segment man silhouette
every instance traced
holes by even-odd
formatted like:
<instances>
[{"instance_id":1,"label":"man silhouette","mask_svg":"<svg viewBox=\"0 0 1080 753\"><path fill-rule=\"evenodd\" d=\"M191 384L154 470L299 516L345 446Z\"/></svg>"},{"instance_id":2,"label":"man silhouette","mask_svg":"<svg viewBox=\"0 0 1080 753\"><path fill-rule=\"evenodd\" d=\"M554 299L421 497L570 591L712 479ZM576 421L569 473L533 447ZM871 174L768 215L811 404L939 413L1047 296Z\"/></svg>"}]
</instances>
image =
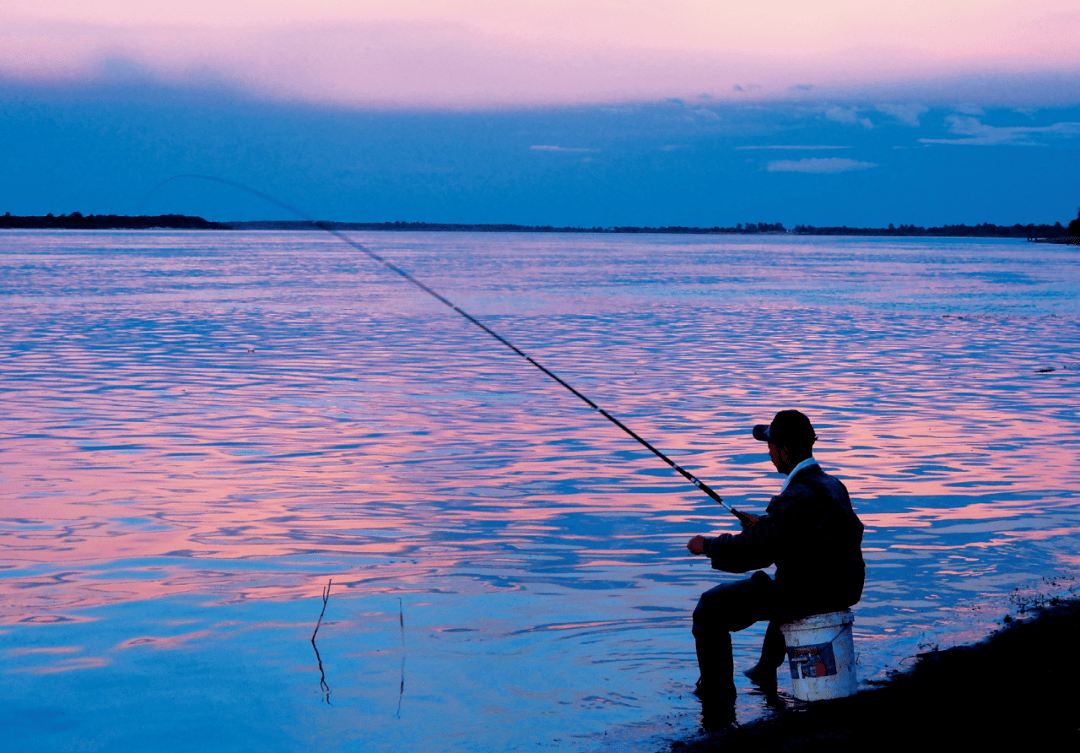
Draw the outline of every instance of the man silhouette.
<instances>
[{"instance_id":1,"label":"man silhouette","mask_svg":"<svg viewBox=\"0 0 1080 753\"><path fill-rule=\"evenodd\" d=\"M700 675L695 692L704 700L725 704L734 703L733 661L730 634L761 620L769 620L760 660L746 674L760 686L775 686L776 669L783 661L787 649L778 625L810 615L842 610L860 600L866 568L860 552L863 526L853 511L846 488L840 481L823 472L811 452L817 438L809 419L797 410L786 410L778 412L770 425L754 426L753 437L768 444L770 458L777 471L788 476L779 494L773 497L764 516L748 516L741 534L723 534L714 538L695 536L686 545L692 553L709 555L714 569L735 573L756 570L750 578L714 587L703 593L693 614L693 625ZM776 564L775 579L760 569Z\"/></svg>"}]
</instances>

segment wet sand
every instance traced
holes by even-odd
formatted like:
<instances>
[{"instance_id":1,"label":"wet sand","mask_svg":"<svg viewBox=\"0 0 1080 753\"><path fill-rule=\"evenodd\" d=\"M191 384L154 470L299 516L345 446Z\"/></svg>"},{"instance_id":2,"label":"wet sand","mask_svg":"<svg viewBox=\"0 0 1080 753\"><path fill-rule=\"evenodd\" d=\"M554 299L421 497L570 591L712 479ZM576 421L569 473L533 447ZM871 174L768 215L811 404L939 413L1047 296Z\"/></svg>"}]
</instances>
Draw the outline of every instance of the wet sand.
<instances>
[{"instance_id":1,"label":"wet sand","mask_svg":"<svg viewBox=\"0 0 1080 753\"><path fill-rule=\"evenodd\" d=\"M791 708L740 727L676 742L670 748L673 753L705 753L711 751L822 751L893 749L1002 750L1015 746L1054 742L1068 750L1080 742L1080 655L1075 646L1080 634L1080 599L1050 605L1021 619L1009 617L1003 628L981 643L922 654L912 670L852 697L802 708Z\"/></svg>"}]
</instances>

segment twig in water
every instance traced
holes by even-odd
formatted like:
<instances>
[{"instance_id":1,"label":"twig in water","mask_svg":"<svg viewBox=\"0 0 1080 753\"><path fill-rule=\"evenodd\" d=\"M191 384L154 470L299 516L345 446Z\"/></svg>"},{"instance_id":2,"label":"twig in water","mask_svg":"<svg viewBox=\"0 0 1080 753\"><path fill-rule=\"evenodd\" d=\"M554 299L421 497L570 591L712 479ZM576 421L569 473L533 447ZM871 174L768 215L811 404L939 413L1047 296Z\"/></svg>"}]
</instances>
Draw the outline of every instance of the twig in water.
<instances>
[{"instance_id":1,"label":"twig in water","mask_svg":"<svg viewBox=\"0 0 1080 753\"><path fill-rule=\"evenodd\" d=\"M322 592L323 605L315 629L311 638L311 642L317 659L320 672L320 688L324 695L323 699L329 706L330 689L325 679L325 673L319 652L315 642L316 636L326 609L332 583L332 577Z\"/></svg>"},{"instance_id":2,"label":"twig in water","mask_svg":"<svg viewBox=\"0 0 1080 753\"><path fill-rule=\"evenodd\" d=\"M400 634L402 650L402 655L400 671L400 677L399 700L397 709L396 718L400 719L401 708L405 681L404 674L404 670L406 658L405 645L404 623L403 618L403 607L401 598L399 596L399 614Z\"/></svg>"}]
</instances>

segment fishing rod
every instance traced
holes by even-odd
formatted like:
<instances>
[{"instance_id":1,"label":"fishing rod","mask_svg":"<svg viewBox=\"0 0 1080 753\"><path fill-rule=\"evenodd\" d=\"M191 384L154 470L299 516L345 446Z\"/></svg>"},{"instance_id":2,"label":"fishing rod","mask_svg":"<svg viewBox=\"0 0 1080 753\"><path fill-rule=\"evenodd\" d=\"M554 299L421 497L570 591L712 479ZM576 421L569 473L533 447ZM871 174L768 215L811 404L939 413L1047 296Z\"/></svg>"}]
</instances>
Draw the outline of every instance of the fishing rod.
<instances>
[{"instance_id":1,"label":"fishing rod","mask_svg":"<svg viewBox=\"0 0 1080 753\"><path fill-rule=\"evenodd\" d=\"M315 228L325 231L376 261L436 299L501 343L559 384L659 458L712 499L734 515L745 525L753 522L749 516L727 505L713 489L694 475L677 464L665 454L564 380L499 334L406 271L380 256L326 223L318 220L268 194L231 180L199 174L182 174L170 177L154 186L147 194L143 201L164 185L178 179L197 179L218 183L247 192L310 222Z\"/></svg>"}]
</instances>

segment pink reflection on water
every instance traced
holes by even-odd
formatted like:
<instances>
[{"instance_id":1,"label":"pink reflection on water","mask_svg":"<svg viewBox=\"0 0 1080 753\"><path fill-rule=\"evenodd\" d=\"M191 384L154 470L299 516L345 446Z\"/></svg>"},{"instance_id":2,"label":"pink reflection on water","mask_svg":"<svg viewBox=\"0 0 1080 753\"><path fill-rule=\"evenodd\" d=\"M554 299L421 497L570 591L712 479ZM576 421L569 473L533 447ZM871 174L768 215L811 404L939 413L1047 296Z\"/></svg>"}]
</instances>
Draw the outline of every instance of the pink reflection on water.
<instances>
[{"instance_id":1,"label":"pink reflection on water","mask_svg":"<svg viewBox=\"0 0 1080 753\"><path fill-rule=\"evenodd\" d=\"M83 650L80 646L60 646L58 647L51 647L29 648L11 649L4 653L9 656L19 656L41 654L51 655L56 654L60 654L77 653Z\"/></svg>"},{"instance_id":2,"label":"pink reflection on water","mask_svg":"<svg viewBox=\"0 0 1080 753\"><path fill-rule=\"evenodd\" d=\"M1006 531L1005 535L1013 538L1031 541L1041 541L1053 538L1064 537L1075 538L1080 532L1080 527L1074 526L1070 527L1062 527L1039 530L1017 531Z\"/></svg>"},{"instance_id":3,"label":"pink reflection on water","mask_svg":"<svg viewBox=\"0 0 1080 753\"><path fill-rule=\"evenodd\" d=\"M44 675L98 668L108 666L111 662L107 657L75 657L68 659L64 659L50 664L8 669L8 673L27 673Z\"/></svg>"},{"instance_id":4,"label":"pink reflection on water","mask_svg":"<svg viewBox=\"0 0 1080 753\"><path fill-rule=\"evenodd\" d=\"M116 649L124 649L146 647L158 650L169 650L179 648L188 643L212 635L211 631L203 630L179 635L165 636L141 636L128 639L117 645Z\"/></svg>"},{"instance_id":5,"label":"pink reflection on water","mask_svg":"<svg viewBox=\"0 0 1080 753\"><path fill-rule=\"evenodd\" d=\"M324 238L299 234L42 234L7 235L1 385L7 413L0 451L5 496L0 529L0 623L59 618L89 607L190 593L222 601L300 599L318 593L330 573L350 595L455 588L517 588L537 571L618 579L607 569L689 573L682 545L693 532L737 530L736 523L560 389L460 321ZM1080 360L1074 310L1050 317L1045 300L1078 287L1075 264L1029 257L1037 250L1015 245L822 244L561 238L377 236L370 241L497 328L748 510L762 510L781 483L747 430L783 406L809 411L822 438L818 459L844 479L868 528L867 552L882 561L915 553L987 551L1000 559L1020 542L1076 541L1077 416L1062 400L1078 372L1035 373L1037 368ZM1002 564L950 568L943 558L935 572L965 579ZM636 519L649 522L626 532L581 522ZM874 569L882 590L895 587L894 574ZM1075 565L1075 556L1059 551L1050 560ZM482 575L500 585L464 582Z\"/></svg>"},{"instance_id":6,"label":"pink reflection on water","mask_svg":"<svg viewBox=\"0 0 1080 753\"><path fill-rule=\"evenodd\" d=\"M878 513L863 514L860 516L866 526L918 528L931 526L935 523L950 521L976 521L1018 518L1024 516L1044 515L1047 511L1055 508L1067 510L1076 506L1076 501L1054 501L1043 499L1036 501L1015 501L1003 500L992 503L979 503L963 504L947 508L912 507L902 512Z\"/></svg>"}]
</instances>

